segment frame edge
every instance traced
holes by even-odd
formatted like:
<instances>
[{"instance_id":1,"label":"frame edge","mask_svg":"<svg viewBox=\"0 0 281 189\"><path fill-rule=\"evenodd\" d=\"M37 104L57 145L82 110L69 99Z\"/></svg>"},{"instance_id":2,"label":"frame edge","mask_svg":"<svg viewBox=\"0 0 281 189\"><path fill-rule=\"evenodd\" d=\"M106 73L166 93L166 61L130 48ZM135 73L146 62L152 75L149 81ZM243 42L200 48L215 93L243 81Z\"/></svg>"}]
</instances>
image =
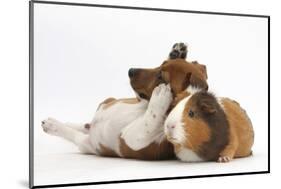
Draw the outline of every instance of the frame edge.
<instances>
[{"instance_id":1,"label":"frame edge","mask_svg":"<svg viewBox=\"0 0 281 189\"><path fill-rule=\"evenodd\" d=\"M33 74L34 58L34 52L33 54L34 46L34 3L33 0L29 1L29 188L33 188L34 186L34 135L33 124L34 126L33 119L33 112L34 114L33 101L34 97L33 90L33 83L34 77L33 79L34 72Z\"/></svg>"}]
</instances>

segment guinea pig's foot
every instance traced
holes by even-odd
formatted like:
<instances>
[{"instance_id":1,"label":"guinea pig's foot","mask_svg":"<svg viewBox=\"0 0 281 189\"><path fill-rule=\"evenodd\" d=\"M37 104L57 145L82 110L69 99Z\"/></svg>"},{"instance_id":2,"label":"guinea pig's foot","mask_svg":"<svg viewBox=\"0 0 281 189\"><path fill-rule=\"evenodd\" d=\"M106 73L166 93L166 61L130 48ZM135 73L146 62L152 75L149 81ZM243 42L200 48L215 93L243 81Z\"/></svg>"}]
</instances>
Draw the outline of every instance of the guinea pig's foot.
<instances>
[{"instance_id":1,"label":"guinea pig's foot","mask_svg":"<svg viewBox=\"0 0 281 189\"><path fill-rule=\"evenodd\" d=\"M228 156L222 156L218 158L217 162L221 163L225 163L230 161L232 159Z\"/></svg>"}]
</instances>

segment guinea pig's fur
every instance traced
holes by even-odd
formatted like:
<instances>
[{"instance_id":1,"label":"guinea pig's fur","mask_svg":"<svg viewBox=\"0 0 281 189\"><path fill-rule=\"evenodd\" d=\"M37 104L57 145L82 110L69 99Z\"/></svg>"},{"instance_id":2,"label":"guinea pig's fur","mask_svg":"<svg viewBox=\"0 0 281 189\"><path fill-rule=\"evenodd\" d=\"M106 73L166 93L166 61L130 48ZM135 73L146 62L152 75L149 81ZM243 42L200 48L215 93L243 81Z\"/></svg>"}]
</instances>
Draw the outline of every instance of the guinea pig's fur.
<instances>
[{"instance_id":1,"label":"guinea pig's fur","mask_svg":"<svg viewBox=\"0 0 281 189\"><path fill-rule=\"evenodd\" d=\"M165 133L168 139L174 146L175 152L178 158L184 161L194 162L195 161L212 161L227 162L236 157L243 157L251 155L251 149L254 139L254 134L251 122L246 113L237 102L227 98L218 98L211 93L206 91L189 87L181 96L177 104L169 114L165 122Z\"/></svg>"}]
</instances>

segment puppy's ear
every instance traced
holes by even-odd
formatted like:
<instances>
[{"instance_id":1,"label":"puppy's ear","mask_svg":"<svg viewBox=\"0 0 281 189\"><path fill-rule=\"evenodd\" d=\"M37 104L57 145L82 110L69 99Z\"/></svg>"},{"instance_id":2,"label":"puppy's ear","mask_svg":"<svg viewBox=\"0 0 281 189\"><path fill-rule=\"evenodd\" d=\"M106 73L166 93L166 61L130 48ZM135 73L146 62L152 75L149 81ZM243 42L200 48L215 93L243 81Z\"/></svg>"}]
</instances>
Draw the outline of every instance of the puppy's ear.
<instances>
[{"instance_id":1,"label":"puppy's ear","mask_svg":"<svg viewBox=\"0 0 281 189\"><path fill-rule=\"evenodd\" d=\"M196 75L192 73L188 73L187 76L187 81L185 83L186 86L183 87L186 88L190 85L196 87L206 90L208 90L208 86L207 82L203 79L196 76Z\"/></svg>"},{"instance_id":2,"label":"puppy's ear","mask_svg":"<svg viewBox=\"0 0 281 189\"><path fill-rule=\"evenodd\" d=\"M205 78L206 81L208 77L207 73L207 69L205 65L201 64L200 64L196 61L192 61L191 63L195 65L197 68L198 66L198 68L201 72Z\"/></svg>"},{"instance_id":3,"label":"puppy's ear","mask_svg":"<svg viewBox=\"0 0 281 189\"><path fill-rule=\"evenodd\" d=\"M167 61L164 61L161 65L161 66L167 63Z\"/></svg>"},{"instance_id":4,"label":"puppy's ear","mask_svg":"<svg viewBox=\"0 0 281 189\"><path fill-rule=\"evenodd\" d=\"M170 76L169 72L165 71L163 71L161 72L162 80L164 80L165 83L169 83L170 81Z\"/></svg>"}]
</instances>

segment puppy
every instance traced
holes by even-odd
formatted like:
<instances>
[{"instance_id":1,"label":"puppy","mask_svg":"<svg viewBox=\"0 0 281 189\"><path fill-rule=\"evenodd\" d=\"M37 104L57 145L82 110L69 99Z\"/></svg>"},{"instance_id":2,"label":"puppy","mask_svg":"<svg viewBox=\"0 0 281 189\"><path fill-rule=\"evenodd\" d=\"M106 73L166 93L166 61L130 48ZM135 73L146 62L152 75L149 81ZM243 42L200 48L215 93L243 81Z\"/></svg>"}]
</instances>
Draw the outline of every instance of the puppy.
<instances>
[{"instance_id":1,"label":"puppy","mask_svg":"<svg viewBox=\"0 0 281 189\"><path fill-rule=\"evenodd\" d=\"M191 85L207 87L206 76L199 67L203 65L189 63L182 59L166 60L161 66L153 69L130 69L129 74L131 85L137 94L137 98L125 99L119 99L109 98L101 103L91 123L81 124L63 123L52 118L42 121L42 126L44 131L49 134L61 137L77 145L81 152L104 156L130 158L148 160L170 159L175 157L173 146L166 138L164 132L164 123L167 113L176 94L188 86Z\"/></svg>"},{"instance_id":2,"label":"puppy","mask_svg":"<svg viewBox=\"0 0 281 189\"><path fill-rule=\"evenodd\" d=\"M246 113L237 102L228 98L218 98L209 92L203 91L200 89L190 87L179 96L177 104L168 116L165 122L165 133L169 141L173 143L176 155L180 160L189 162L204 161L210 161L227 162L236 157L245 157L251 155L252 151L251 150L254 140L254 131L250 119Z\"/></svg>"}]
</instances>

